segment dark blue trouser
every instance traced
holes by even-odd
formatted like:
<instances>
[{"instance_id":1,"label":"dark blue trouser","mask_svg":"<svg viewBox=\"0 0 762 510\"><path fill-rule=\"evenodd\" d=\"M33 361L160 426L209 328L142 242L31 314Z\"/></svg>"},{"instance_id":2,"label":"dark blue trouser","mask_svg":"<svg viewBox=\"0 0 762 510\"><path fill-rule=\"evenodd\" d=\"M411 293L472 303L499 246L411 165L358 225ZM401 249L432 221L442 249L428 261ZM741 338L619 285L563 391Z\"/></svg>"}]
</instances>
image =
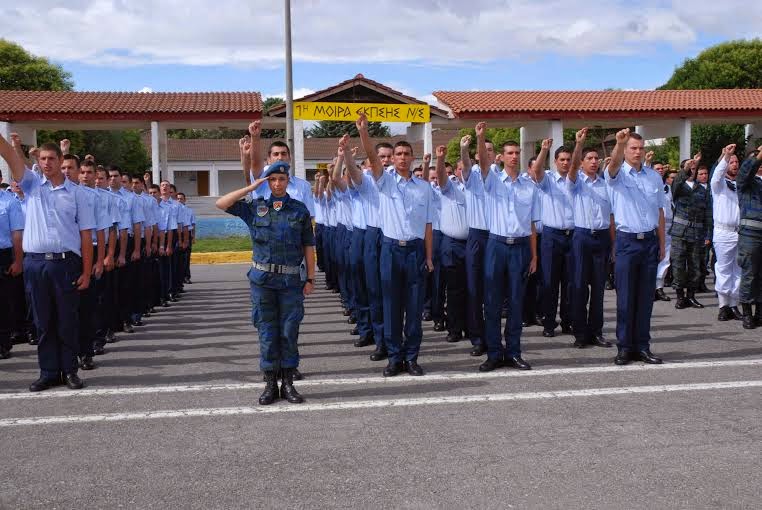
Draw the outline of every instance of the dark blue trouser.
<instances>
[{"instance_id":1,"label":"dark blue trouser","mask_svg":"<svg viewBox=\"0 0 762 510\"><path fill-rule=\"evenodd\" d=\"M762 237L740 234L738 240L738 245L737 262L741 270L741 280L739 292L739 302L745 304L758 303L762 303Z\"/></svg>"},{"instance_id":2,"label":"dark blue trouser","mask_svg":"<svg viewBox=\"0 0 762 510\"><path fill-rule=\"evenodd\" d=\"M95 344L101 347L106 343L106 339L108 332L112 327L114 320L114 315L115 307L113 299L113 290L115 270L109 271L104 271L101 278L95 281L95 304L97 312L95 319Z\"/></svg>"},{"instance_id":3,"label":"dark blue trouser","mask_svg":"<svg viewBox=\"0 0 762 510\"><path fill-rule=\"evenodd\" d=\"M489 234L487 230L470 228L466 243L465 258L466 277L468 298L467 303L467 325L472 345L483 345L485 312L484 307L484 252ZM499 312L502 305L498 305Z\"/></svg>"},{"instance_id":4,"label":"dark blue trouser","mask_svg":"<svg viewBox=\"0 0 762 510\"><path fill-rule=\"evenodd\" d=\"M556 326L556 315L559 310L562 325L571 325L572 319L569 303L570 277L573 262L572 257L572 243L573 231L567 235L565 230L558 230L544 225L542 239L542 256L541 260L544 294L544 329L553 330ZM560 312L559 309L559 285L560 287Z\"/></svg>"},{"instance_id":5,"label":"dark blue trouser","mask_svg":"<svg viewBox=\"0 0 762 510\"><path fill-rule=\"evenodd\" d=\"M485 338L489 360L501 360L504 356L513 357L521 355L520 338L522 330L522 315L523 299L531 256L528 237L515 239L513 244L506 243L505 239L490 233L485 250L484 268L485 290L485 328ZM503 333L501 338L501 312L506 290L509 297L510 308ZM505 346L501 343L504 336Z\"/></svg>"},{"instance_id":6,"label":"dark blue trouser","mask_svg":"<svg viewBox=\"0 0 762 510\"><path fill-rule=\"evenodd\" d=\"M259 271L252 268L248 273L250 284L252 307L252 321L258 332L260 348L260 370L278 370L282 368L296 368L299 364L299 355L297 342L300 324L304 316L304 303L303 284L299 275L281 275Z\"/></svg>"},{"instance_id":7,"label":"dark blue trouser","mask_svg":"<svg viewBox=\"0 0 762 510\"><path fill-rule=\"evenodd\" d=\"M659 245L657 235L653 232L642 234L632 234L616 231L615 251L616 255L615 273L617 297L617 345L628 350L641 350L648 349L650 344L650 325L656 281L656 271L659 260Z\"/></svg>"},{"instance_id":8,"label":"dark blue trouser","mask_svg":"<svg viewBox=\"0 0 762 510\"><path fill-rule=\"evenodd\" d=\"M365 280L364 257L364 240L366 231L355 227L351 233L351 242L349 258L349 265L352 273L351 282L353 286L353 296L354 314L357 320L357 325L360 336L365 337L372 333L367 292Z\"/></svg>"},{"instance_id":9,"label":"dark blue trouser","mask_svg":"<svg viewBox=\"0 0 762 510\"><path fill-rule=\"evenodd\" d=\"M165 255L159 257L159 267L160 289L160 295L162 300L164 301L168 300L171 288L171 257Z\"/></svg>"},{"instance_id":10,"label":"dark blue trouser","mask_svg":"<svg viewBox=\"0 0 762 510\"><path fill-rule=\"evenodd\" d=\"M93 356L94 352L94 347L96 326L95 322L96 308L96 278L92 275L89 287L85 290L79 292L80 297L79 314L79 356ZM101 279L104 279L102 274Z\"/></svg>"},{"instance_id":11,"label":"dark blue trouser","mask_svg":"<svg viewBox=\"0 0 762 510\"><path fill-rule=\"evenodd\" d=\"M542 265L538 262L537 267L537 271L529 276L526 287L523 305L523 316L525 321L531 323L539 313L541 317L543 313L542 309L543 305ZM536 237L537 251L537 260L542 261L542 252L541 248L542 240L542 235L538 232Z\"/></svg>"},{"instance_id":12,"label":"dark blue trouser","mask_svg":"<svg viewBox=\"0 0 762 510\"><path fill-rule=\"evenodd\" d=\"M56 379L60 373L76 373L78 368L77 356L79 351L79 294L76 283L82 272L82 261L80 257L68 251L65 259L45 260L44 254L26 253L24 260L24 270L25 282L30 292L31 304L39 341L38 348L38 359L41 377L45 379Z\"/></svg>"},{"instance_id":13,"label":"dark blue trouser","mask_svg":"<svg viewBox=\"0 0 762 510\"><path fill-rule=\"evenodd\" d=\"M446 282L441 266L441 248L442 240L444 236L440 230L433 230L432 241L432 260L434 267L434 271L426 276L426 283L424 307L424 311L430 312L434 322L444 321L445 283Z\"/></svg>"},{"instance_id":14,"label":"dark blue trouser","mask_svg":"<svg viewBox=\"0 0 762 510\"><path fill-rule=\"evenodd\" d=\"M384 342L384 329L383 298L380 274L380 259L382 232L378 227L366 227L364 245L364 266L366 286L369 309L370 321L377 349L381 350L385 349Z\"/></svg>"},{"instance_id":15,"label":"dark blue trouser","mask_svg":"<svg viewBox=\"0 0 762 510\"><path fill-rule=\"evenodd\" d=\"M351 271L349 263L349 250L351 242L351 232L344 225L340 224L337 226L334 244L334 248L337 265L337 275L342 304L347 309L352 310L353 306L353 296L351 280Z\"/></svg>"},{"instance_id":16,"label":"dark blue trouser","mask_svg":"<svg viewBox=\"0 0 762 510\"><path fill-rule=\"evenodd\" d=\"M404 360L416 362L422 339L422 309L424 293L424 277L425 265L423 240L417 239L408 241L405 246L400 246L398 241L385 237L382 242L380 264L383 299L384 327L384 340L388 353L390 363L398 363ZM403 339L403 315L404 317L404 342Z\"/></svg>"},{"instance_id":17,"label":"dark blue trouser","mask_svg":"<svg viewBox=\"0 0 762 510\"><path fill-rule=\"evenodd\" d=\"M572 301L573 328L576 339L586 341L602 334L603 316L604 290L607 273L607 264L610 256L611 244L609 230L605 229L592 232L587 229L577 228L574 233L572 244L573 265L572 270Z\"/></svg>"},{"instance_id":18,"label":"dark blue trouser","mask_svg":"<svg viewBox=\"0 0 762 510\"><path fill-rule=\"evenodd\" d=\"M316 261L317 266L319 271L325 271L324 259L323 238L323 232L324 228L323 224L317 223L315 225L315 239Z\"/></svg>"},{"instance_id":19,"label":"dark blue trouser","mask_svg":"<svg viewBox=\"0 0 762 510\"><path fill-rule=\"evenodd\" d=\"M12 249L0 249L0 346L6 349L10 349L12 344L10 338L12 319L11 314L13 310L13 278L6 273L13 261L13 256Z\"/></svg>"},{"instance_id":20,"label":"dark blue trouser","mask_svg":"<svg viewBox=\"0 0 762 510\"><path fill-rule=\"evenodd\" d=\"M334 227L325 226L323 230L323 246L324 268L326 276L326 285L331 288L337 288L335 261L334 251L334 247L333 247L336 228Z\"/></svg>"},{"instance_id":21,"label":"dark blue trouser","mask_svg":"<svg viewBox=\"0 0 762 510\"><path fill-rule=\"evenodd\" d=\"M444 235L441 245L441 263L443 275L446 282L447 322L448 332L452 334L462 333L468 336L467 323L467 311L466 307L467 297L467 291L465 264L466 240L460 240Z\"/></svg>"}]
</instances>

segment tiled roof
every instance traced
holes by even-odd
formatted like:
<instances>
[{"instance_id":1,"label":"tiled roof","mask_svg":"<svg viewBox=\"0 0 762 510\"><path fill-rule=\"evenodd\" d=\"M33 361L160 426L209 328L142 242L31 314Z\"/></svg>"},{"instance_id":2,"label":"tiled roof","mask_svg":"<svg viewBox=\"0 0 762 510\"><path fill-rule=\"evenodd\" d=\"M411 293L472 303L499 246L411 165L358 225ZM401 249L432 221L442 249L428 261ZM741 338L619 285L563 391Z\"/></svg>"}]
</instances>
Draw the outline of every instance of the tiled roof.
<instances>
[{"instance_id":1,"label":"tiled roof","mask_svg":"<svg viewBox=\"0 0 762 510\"><path fill-rule=\"evenodd\" d=\"M294 99L303 102L311 102L329 99L331 95L346 89L357 86L365 86L369 88L374 89L406 104L427 104L426 102L411 96L402 93L377 81L367 78L362 74L357 74L356 76L332 86L321 90L300 98ZM285 110L285 103L272 107L268 114L272 116L283 114ZM432 105L431 112L436 115L443 117L447 116L446 112Z\"/></svg>"},{"instance_id":2,"label":"tiled roof","mask_svg":"<svg viewBox=\"0 0 762 510\"><path fill-rule=\"evenodd\" d=\"M122 117L134 115L159 114L243 114L260 113L262 109L262 101L259 92L201 92L195 93L81 92L21 91L0 91L0 118L13 116L17 114L52 115L70 115L74 114L91 115L116 115Z\"/></svg>"},{"instance_id":3,"label":"tiled roof","mask_svg":"<svg viewBox=\"0 0 762 510\"><path fill-rule=\"evenodd\" d=\"M672 112L745 111L762 109L762 89L713 89L705 90L605 91L434 91L435 97L450 108L456 117L465 114L483 113L584 112Z\"/></svg>"},{"instance_id":4,"label":"tiled roof","mask_svg":"<svg viewBox=\"0 0 762 510\"><path fill-rule=\"evenodd\" d=\"M175 139L169 138L167 145L167 161L239 161L239 154L238 141L230 139ZM308 138L304 139L305 147L305 160L330 160L335 156L338 145L338 139L330 138ZM432 134L433 146L446 145L448 141L459 134L457 130L435 130ZM373 145L383 141L393 143L406 138L401 135L389 138L372 138ZM348 146L360 148L357 158L365 158L366 154L362 150L359 138L352 138ZM413 142L414 154L418 157L423 156L423 142ZM260 139L262 154L266 154L267 148L275 139ZM143 138L150 156L150 138Z\"/></svg>"}]
</instances>

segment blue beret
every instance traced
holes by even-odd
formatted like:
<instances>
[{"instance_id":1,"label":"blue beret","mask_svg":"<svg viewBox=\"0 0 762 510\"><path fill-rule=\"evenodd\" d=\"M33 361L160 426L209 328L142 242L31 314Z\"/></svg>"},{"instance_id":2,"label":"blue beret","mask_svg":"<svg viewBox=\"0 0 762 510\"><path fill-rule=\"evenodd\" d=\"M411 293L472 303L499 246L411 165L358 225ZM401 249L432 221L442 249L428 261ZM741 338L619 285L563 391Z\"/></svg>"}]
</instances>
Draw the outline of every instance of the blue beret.
<instances>
[{"instance_id":1,"label":"blue beret","mask_svg":"<svg viewBox=\"0 0 762 510\"><path fill-rule=\"evenodd\" d=\"M264 177L268 177L272 175L278 174L289 175L290 165L283 161L277 161L268 167L264 174Z\"/></svg>"}]
</instances>

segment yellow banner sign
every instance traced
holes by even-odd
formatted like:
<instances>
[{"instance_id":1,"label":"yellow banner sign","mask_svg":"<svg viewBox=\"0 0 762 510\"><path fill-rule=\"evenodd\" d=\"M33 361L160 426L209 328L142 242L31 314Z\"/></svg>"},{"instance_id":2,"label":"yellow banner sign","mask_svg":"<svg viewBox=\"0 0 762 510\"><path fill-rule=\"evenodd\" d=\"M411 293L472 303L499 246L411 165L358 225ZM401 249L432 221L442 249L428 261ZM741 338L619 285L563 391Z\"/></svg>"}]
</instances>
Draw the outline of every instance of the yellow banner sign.
<instances>
[{"instance_id":1,"label":"yellow banner sign","mask_svg":"<svg viewBox=\"0 0 762 510\"><path fill-rule=\"evenodd\" d=\"M326 163L317 163L316 168L318 170L327 170L328 166L328 164Z\"/></svg>"},{"instance_id":2,"label":"yellow banner sign","mask_svg":"<svg viewBox=\"0 0 762 510\"><path fill-rule=\"evenodd\" d=\"M365 113L370 122L430 122L430 106L423 104L392 104L358 103L308 102L294 102L294 118L300 120L356 121L361 112Z\"/></svg>"}]
</instances>

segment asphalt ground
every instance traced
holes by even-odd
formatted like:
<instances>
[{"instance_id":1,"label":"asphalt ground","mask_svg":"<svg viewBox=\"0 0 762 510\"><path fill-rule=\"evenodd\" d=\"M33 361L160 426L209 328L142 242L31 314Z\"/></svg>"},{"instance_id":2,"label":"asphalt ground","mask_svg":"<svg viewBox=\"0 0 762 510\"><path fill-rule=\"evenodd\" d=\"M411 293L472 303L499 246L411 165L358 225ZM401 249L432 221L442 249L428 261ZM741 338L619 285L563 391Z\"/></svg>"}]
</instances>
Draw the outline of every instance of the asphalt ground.
<instances>
[{"instance_id":1,"label":"asphalt ground","mask_svg":"<svg viewBox=\"0 0 762 510\"><path fill-rule=\"evenodd\" d=\"M384 363L367 359L372 347L356 349L336 296L320 289L308 299L300 337L301 369L307 378L296 385L307 401L299 406L280 401L266 408L256 404L262 386L256 332L251 325L246 265L193 266L194 281L181 301L145 320L147 325L107 346L107 355L96 357L97 370L82 373L86 390L55 389L33 395L25 389L38 375L35 348L17 344L10 359L0 361L0 508L565 508L759 508L762 495L762 329L745 331L738 322L716 322L717 302L712 293L698 296L707 309L675 311L673 303L655 303L652 350L666 360L663 366L613 366L614 349L572 349L572 336L542 337L539 326L525 329L522 341L524 358L534 366L530 373L503 369L480 375L467 342L450 344L426 322L420 361L427 376L381 378ZM613 340L614 292L606 292L606 335Z\"/></svg>"}]
</instances>

